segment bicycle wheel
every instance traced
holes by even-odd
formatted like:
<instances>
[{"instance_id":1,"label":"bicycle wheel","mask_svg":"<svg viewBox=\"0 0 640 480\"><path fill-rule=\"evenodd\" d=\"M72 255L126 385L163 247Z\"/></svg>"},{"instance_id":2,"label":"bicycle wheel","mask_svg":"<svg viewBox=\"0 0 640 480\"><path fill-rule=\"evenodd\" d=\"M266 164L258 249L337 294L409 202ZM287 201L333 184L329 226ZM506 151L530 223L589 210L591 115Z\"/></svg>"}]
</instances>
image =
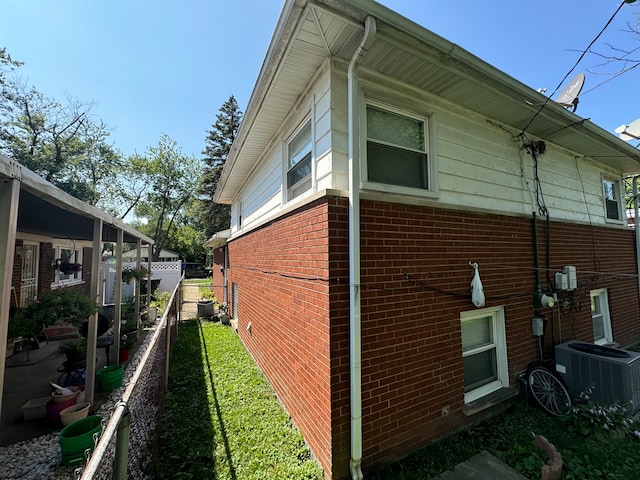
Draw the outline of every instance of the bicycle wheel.
<instances>
[{"instance_id":1,"label":"bicycle wheel","mask_svg":"<svg viewBox=\"0 0 640 480\"><path fill-rule=\"evenodd\" d=\"M540 407L553 416L563 416L568 414L571 410L572 403L570 395L562 381L550 370L541 366L537 366L530 369L528 373L528 385L531 393Z\"/></svg>"}]
</instances>

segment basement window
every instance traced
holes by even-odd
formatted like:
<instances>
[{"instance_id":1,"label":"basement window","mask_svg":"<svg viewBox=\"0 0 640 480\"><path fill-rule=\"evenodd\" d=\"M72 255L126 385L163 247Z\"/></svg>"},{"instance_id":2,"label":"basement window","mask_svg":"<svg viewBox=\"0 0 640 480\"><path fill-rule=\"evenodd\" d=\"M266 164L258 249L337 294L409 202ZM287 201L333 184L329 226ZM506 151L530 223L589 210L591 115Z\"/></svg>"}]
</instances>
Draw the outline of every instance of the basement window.
<instances>
[{"instance_id":1,"label":"basement window","mask_svg":"<svg viewBox=\"0 0 640 480\"><path fill-rule=\"evenodd\" d=\"M464 378L464 391L465 403L469 403L494 392L509 385L508 375L504 312L502 307L481 309L467 312L462 312L460 316L461 322L462 347Z\"/></svg>"},{"instance_id":2,"label":"basement window","mask_svg":"<svg viewBox=\"0 0 640 480\"><path fill-rule=\"evenodd\" d=\"M598 289L590 291L592 324L593 324L594 343L600 345L605 345L613 342L612 330L609 309L608 296L607 289Z\"/></svg>"}]
</instances>

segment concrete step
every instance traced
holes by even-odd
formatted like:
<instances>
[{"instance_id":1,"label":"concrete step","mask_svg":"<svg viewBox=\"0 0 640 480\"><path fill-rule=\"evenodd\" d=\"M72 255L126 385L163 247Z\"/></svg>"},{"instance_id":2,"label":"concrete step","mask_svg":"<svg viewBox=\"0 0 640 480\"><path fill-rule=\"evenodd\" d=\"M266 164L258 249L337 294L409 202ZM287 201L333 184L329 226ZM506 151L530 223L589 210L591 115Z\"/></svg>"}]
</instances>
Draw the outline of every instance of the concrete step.
<instances>
[{"instance_id":1,"label":"concrete step","mask_svg":"<svg viewBox=\"0 0 640 480\"><path fill-rule=\"evenodd\" d=\"M431 480L528 480L527 478L488 452L483 450L482 452L463 462L457 465L453 470L445 472Z\"/></svg>"}]
</instances>

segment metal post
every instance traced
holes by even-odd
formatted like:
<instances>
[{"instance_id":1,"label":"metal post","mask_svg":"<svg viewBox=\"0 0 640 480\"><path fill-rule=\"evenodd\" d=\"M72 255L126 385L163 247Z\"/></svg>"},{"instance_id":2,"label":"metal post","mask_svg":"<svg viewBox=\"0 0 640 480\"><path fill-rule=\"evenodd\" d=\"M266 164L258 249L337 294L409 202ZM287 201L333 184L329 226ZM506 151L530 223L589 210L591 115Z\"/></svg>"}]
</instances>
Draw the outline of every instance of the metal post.
<instances>
[{"instance_id":1,"label":"metal post","mask_svg":"<svg viewBox=\"0 0 640 480\"><path fill-rule=\"evenodd\" d=\"M0 187L0 283L2 290L0 297L0 411L2 402L2 395L4 380L5 363L11 294L11 288L15 248L20 186L20 181L15 178L11 180L4 180Z\"/></svg>"},{"instance_id":2,"label":"metal post","mask_svg":"<svg viewBox=\"0 0 640 480\"><path fill-rule=\"evenodd\" d=\"M172 315L170 310L171 306L170 305L166 307L169 311L166 312L166 323L165 327L166 333L166 342L165 359L164 382L164 389L165 393L168 393L168 383L170 363L171 337L171 321ZM177 294L173 299L175 304L176 299L178 296ZM178 288L181 288L180 284Z\"/></svg>"},{"instance_id":3,"label":"metal post","mask_svg":"<svg viewBox=\"0 0 640 480\"><path fill-rule=\"evenodd\" d=\"M131 426L131 414L127 405L125 404L123 414L118 426L116 437L115 455L114 459L113 476L114 480L126 480L127 476L128 451Z\"/></svg>"}]
</instances>

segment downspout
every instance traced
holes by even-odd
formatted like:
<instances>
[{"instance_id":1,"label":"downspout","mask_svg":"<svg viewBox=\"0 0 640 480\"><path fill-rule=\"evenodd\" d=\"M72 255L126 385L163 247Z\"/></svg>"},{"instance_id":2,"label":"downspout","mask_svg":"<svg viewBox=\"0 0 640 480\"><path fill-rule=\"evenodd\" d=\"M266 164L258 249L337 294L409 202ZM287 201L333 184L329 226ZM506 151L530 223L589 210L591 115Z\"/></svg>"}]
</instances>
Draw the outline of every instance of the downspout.
<instances>
[{"instance_id":1,"label":"downspout","mask_svg":"<svg viewBox=\"0 0 640 480\"><path fill-rule=\"evenodd\" d=\"M360 187L360 138L359 87L357 75L358 64L362 61L373 41L376 33L376 22L374 17L368 15L365 19L365 31L360 44L349 64L348 72L349 160L349 257L350 279L350 398L351 424L351 452L350 467L352 480L362 480L363 476L361 468L362 456L362 411L361 388L361 315L360 292L360 199L359 195Z\"/></svg>"},{"instance_id":2,"label":"downspout","mask_svg":"<svg viewBox=\"0 0 640 480\"><path fill-rule=\"evenodd\" d=\"M640 230L640 220L638 217L639 212L638 189L638 180L640 176L636 175L633 179L632 193L633 197L634 207L634 230L636 246L636 252L637 272L639 276L638 281L639 295L640 297Z\"/></svg>"}]
</instances>

